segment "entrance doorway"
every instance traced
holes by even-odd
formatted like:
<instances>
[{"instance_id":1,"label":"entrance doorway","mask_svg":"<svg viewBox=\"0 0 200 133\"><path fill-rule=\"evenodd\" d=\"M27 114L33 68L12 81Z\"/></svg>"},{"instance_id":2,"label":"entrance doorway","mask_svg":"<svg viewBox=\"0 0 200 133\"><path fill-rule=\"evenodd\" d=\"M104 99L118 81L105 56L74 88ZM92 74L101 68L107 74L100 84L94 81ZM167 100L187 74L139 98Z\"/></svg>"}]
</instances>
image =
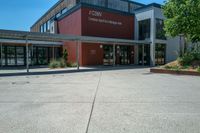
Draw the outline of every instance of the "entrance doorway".
<instances>
[{"instance_id":1,"label":"entrance doorway","mask_svg":"<svg viewBox=\"0 0 200 133\"><path fill-rule=\"evenodd\" d=\"M116 45L115 50L115 56L116 56L115 60L115 64L118 65L127 65L134 64L134 46L128 46ZM113 45L104 45L103 48L104 54L103 65L113 65Z\"/></svg>"},{"instance_id":2,"label":"entrance doorway","mask_svg":"<svg viewBox=\"0 0 200 133\"><path fill-rule=\"evenodd\" d=\"M104 45L103 48L104 54L103 58L104 57L103 61L103 65L113 65L113 46L111 45Z\"/></svg>"},{"instance_id":3,"label":"entrance doorway","mask_svg":"<svg viewBox=\"0 0 200 133\"><path fill-rule=\"evenodd\" d=\"M116 63L120 65L127 65L134 64L134 46L117 46L117 50L115 51L117 51L116 56L117 56L117 60Z\"/></svg>"},{"instance_id":4,"label":"entrance doorway","mask_svg":"<svg viewBox=\"0 0 200 133\"><path fill-rule=\"evenodd\" d=\"M150 65L150 45L143 45L145 46L141 45L137 47L140 49L138 49L139 55L139 65Z\"/></svg>"}]
</instances>

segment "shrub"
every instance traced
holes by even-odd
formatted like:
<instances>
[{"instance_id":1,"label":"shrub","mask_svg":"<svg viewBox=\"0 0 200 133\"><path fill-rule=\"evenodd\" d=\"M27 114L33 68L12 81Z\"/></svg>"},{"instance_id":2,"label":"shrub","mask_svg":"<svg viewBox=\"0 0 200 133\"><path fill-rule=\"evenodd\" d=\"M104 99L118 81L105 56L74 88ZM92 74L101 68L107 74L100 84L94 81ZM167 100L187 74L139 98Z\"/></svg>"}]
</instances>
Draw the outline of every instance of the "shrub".
<instances>
[{"instance_id":1,"label":"shrub","mask_svg":"<svg viewBox=\"0 0 200 133\"><path fill-rule=\"evenodd\" d=\"M189 65L193 62L191 61L194 61L194 57L191 53L187 53L185 54L181 57L178 58L178 61L182 66Z\"/></svg>"},{"instance_id":2,"label":"shrub","mask_svg":"<svg viewBox=\"0 0 200 133\"><path fill-rule=\"evenodd\" d=\"M59 62L59 67L61 68L65 68L67 66L66 63L65 59L60 59Z\"/></svg>"},{"instance_id":3,"label":"shrub","mask_svg":"<svg viewBox=\"0 0 200 133\"><path fill-rule=\"evenodd\" d=\"M63 58L65 62L65 64L68 60L68 52L66 48L63 53L62 59Z\"/></svg>"},{"instance_id":4,"label":"shrub","mask_svg":"<svg viewBox=\"0 0 200 133\"><path fill-rule=\"evenodd\" d=\"M49 69L50 68L54 69L59 67L60 65L59 61L53 60L52 60L49 65Z\"/></svg>"},{"instance_id":5,"label":"shrub","mask_svg":"<svg viewBox=\"0 0 200 133\"><path fill-rule=\"evenodd\" d=\"M67 62L67 67L77 67L77 63L75 63L69 62L68 64Z\"/></svg>"},{"instance_id":6,"label":"shrub","mask_svg":"<svg viewBox=\"0 0 200 133\"><path fill-rule=\"evenodd\" d=\"M63 68L67 66L66 63L67 62L63 59L58 59L60 60L52 60L49 65L49 68L55 69L56 68Z\"/></svg>"},{"instance_id":7,"label":"shrub","mask_svg":"<svg viewBox=\"0 0 200 133\"><path fill-rule=\"evenodd\" d=\"M185 66L181 66L181 69L189 69L191 67L187 65L183 65Z\"/></svg>"}]
</instances>

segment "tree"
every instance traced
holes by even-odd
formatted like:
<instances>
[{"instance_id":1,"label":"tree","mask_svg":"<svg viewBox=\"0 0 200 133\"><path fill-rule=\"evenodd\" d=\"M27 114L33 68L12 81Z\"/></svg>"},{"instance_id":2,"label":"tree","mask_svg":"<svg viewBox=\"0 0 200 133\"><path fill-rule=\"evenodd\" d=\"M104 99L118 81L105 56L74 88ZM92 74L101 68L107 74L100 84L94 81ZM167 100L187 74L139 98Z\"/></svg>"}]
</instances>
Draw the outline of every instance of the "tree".
<instances>
[{"instance_id":1,"label":"tree","mask_svg":"<svg viewBox=\"0 0 200 133\"><path fill-rule=\"evenodd\" d=\"M186 40L189 40L193 42L199 42L200 40L200 0L167 0L165 3L165 5L163 7L164 14L167 19L165 21L165 28L164 28L167 34L168 35L173 37L183 34Z\"/></svg>"}]
</instances>

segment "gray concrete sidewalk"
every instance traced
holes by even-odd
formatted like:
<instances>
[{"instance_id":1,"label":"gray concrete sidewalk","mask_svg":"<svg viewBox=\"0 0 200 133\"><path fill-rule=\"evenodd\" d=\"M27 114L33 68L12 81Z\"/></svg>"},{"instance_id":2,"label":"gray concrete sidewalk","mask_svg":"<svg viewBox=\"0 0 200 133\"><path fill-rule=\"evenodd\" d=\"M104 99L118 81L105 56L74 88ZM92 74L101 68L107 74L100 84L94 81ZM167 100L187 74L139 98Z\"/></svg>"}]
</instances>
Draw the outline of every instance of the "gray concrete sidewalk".
<instances>
[{"instance_id":1,"label":"gray concrete sidewalk","mask_svg":"<svg viewBox=\"0 0 200 133\"><path fill-rule=\"evenodd\" d=\"M0 77L0 133L75 133L85 133L88 126L88 133L174 133L196 133L200 132L200 78L193 76L181 76L169 75L151 74L147 68L128 69L100 71L90 71L82 73L69 73L45 75L39 75L11 77ZM95 102L93 103L95 95L96 94ZM94 108L92 109L92 104Z\"/></svg>"}]
</instances>

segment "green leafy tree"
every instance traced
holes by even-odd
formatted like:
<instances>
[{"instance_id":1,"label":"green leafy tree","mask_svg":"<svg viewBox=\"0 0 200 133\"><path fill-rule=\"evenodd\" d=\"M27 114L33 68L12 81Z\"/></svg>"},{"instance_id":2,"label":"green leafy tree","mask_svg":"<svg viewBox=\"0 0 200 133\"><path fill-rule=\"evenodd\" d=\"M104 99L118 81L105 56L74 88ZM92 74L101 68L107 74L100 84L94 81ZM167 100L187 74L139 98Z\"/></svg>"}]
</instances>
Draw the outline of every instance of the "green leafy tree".
<instances>
[{"instance_id":1,"label":"green leafy tree","mask_svg":"<svg viewBox=\"0 0 200 133\"><path fill-rule=\"evenodd\" d=\"M165 21L165 30L167 34L168 35L173 37L177 36L181 34L184 35L185 39L193 42L197 42L200 41L200 0L167 0L166 2L165 0L165 4L163 7L164 14L167 19Z\"/></svg>"},{"instance_id":2,"label":"green leafy tree","mask_svg":"<svg viewBox=\"0 0 200 133\"><path fill-rule=\"evenodd\" d=\"M68 58L68 52L66 48L63 52L63 58L67 64Z\"/></svg>"}]
</instances>

